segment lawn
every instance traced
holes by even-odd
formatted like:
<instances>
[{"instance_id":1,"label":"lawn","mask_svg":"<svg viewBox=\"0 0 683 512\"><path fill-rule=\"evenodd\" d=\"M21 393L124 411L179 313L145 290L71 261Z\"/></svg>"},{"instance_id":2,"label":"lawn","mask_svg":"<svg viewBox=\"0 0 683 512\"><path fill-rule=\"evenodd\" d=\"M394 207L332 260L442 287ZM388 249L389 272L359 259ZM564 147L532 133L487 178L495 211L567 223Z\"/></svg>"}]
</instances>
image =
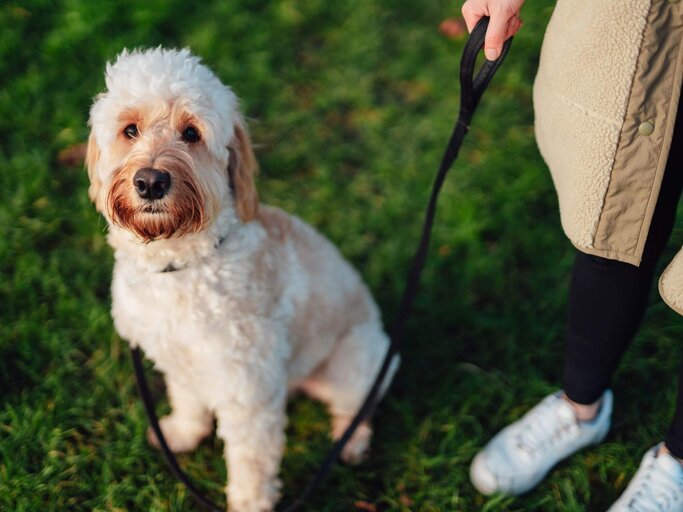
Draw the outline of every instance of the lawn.
<instances>
[{"instance_id":1,"label":"lawn","mask_svg":"<svg viewBox=\"0 0 683 512\"><path fill-rule=\"evenodd\" d=\"M333 240L363 274L390 324L419 231L431 181L458 109L457 63L464 39L444 37L437 28L442 20L459 14L458 0L309 0L161 1L28 1L0 5L0 511L201 510L145 440L146 418L136 392L126 344L114 331L109 313L112 254L105 240L106 225L89 202L84 167L58 155L86 139L90 100L103 87L103 65L126 46L190 46L239 95L250 125L261 169L258 185L262 199L299 215ZM468 482L468 466L475 453L497 431L559 386L568 277L574 252L562 233L551 179L534 143L531 91L543 33L553 7L551 0L534 0L523 10L524 27L481 104L459 159L443 190L421 293L408 328L401 371L376 417L376 433L370 460L358 468L338 466L307 506L310 511L603 511L623 490L646 449L663 437L674 405L683 323L654 293L645 323L616 376L614 428L604 444L569 458L536 490L522 498L480 496ZM299 397L289 404L288 445L282 468L285 501L299 494L328 446L328 418L320 405ZM219 441L213 437L179 460L205 491L221 503L226 474ZM152 378L161 413L167 406L158 374ZM683 233L677 226L666 259L671 258Z\"/></svg>"}]
</instances>

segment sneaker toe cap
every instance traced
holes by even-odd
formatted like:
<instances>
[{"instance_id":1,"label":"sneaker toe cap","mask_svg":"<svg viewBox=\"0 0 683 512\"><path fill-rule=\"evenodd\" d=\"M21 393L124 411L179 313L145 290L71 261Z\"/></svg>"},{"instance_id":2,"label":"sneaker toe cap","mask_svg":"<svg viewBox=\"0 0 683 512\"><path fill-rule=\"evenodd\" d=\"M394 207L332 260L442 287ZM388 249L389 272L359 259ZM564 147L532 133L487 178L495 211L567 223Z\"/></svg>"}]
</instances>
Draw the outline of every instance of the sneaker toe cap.
<instances>
[{"instance_id":1,"label":"sneaker toe cap","mask_svg":"<svg viewBox=\"0 0 683 512\"><path fill-rule=\"evenodd\" d=\"M475 488L484 495L490 495L500 490L499 487L498 481L494 473L489 468L484 452L480 452L475 457L470 468L470 479Z\"/></svg>"},{"instance_id":2,"label":"sneaker toe cap","mask_svg":"<svg viewBox=\"0 0 683 512\"><path fill-rule=\"evenodd\" d=\"M498 492L513 495L518 495L527 492L539 483L545 472L539 472L537 468L513 467L510 457L506 457L504 451L484 450L475 457L470 468L470 478L475 488L483 494L488 495Z\"/></svg>"}]
</instances>

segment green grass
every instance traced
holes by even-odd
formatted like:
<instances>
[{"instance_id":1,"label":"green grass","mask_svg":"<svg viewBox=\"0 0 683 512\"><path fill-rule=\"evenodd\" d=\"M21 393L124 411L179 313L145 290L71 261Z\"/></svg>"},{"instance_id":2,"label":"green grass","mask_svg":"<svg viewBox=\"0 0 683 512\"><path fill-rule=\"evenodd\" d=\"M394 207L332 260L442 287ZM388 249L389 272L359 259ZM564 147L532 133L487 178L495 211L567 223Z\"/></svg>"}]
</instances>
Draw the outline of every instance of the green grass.
<instances>
[{"instance_id":1,"label":"green grass","mask_svg":"<svg viewBox=\"0 0 683 512\"><path fill-rule=\"evenodd\" d=\"M115 335L109 314L112 255L104 239L105 225L88 200L85 170L58 163L57 152L87 138L86 120L91 99L103 86L102 67L125 46L191 46L240 97L251 127L262 169L258 186L264 200L298 214L332 239L363 274L390 323L401 293L406 269L416 242L430 183L458 108L457 61L464 41L447 40L436 31L441 20L458 12L457 0L403 0L288 0L100 2L34 0L0 5L0 511L200 510L143 437L147 421L136 393L125 341ZM310 502L309 511L350 511L358 500L374 504L378 511L557 511L604 510L623 490L646 448L663 438L674 405L683 323L654 294L645 324L616 376L614 428L606 443L563 462L539 488L523 498L481 497L468 482L468 465L474 454L495 432L560 385L563 326L572 249L563 236L551 180L534 143L531 92L542 36L554 2L539 0L525 7L525 26L481 104L466 144L443 192L421 294L407 333L401 372L377 415L374 445L369 462L357 468L338 467ZM321 405L300 398L291 402L287 450L282 469L286 499L299 494L327 447L328 420ZM220 501L226 475L219 441L213 438L179 461L210 495ZM162 382L157 375L153 382L164 409Z\"/></svg>"}]
</instances>

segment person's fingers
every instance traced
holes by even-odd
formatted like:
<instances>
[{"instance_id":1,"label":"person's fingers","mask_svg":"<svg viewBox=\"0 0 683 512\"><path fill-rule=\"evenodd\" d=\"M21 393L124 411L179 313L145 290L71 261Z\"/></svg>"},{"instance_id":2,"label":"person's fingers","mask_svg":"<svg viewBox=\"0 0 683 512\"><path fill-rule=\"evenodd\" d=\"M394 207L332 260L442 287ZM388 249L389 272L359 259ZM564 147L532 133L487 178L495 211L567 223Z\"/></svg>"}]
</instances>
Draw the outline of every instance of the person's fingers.
<instances>
[{"instance_id":1,"label":"person's fingers","mask_svg":"<svg viewBox=\"0 0 683 512\"><path fill-rule=\"evenodd\" d=\"M469 0L463 4L461 11L469 33L471 33L474 28L479 20L484 14L484 12L476 7L473 1Z\"/></svg>"},{"instance_id":2,"label":"person's fingers","mask_svg":"<svg viewBox=\"0 0 683 512\"><path fill-rule=\"evenodd\" d=\"M462 7L462 15L468 30L470 33L483 16L491 16L485 39L485 55L488 60L496 60L500 55L504 41L517 33L523 24L519 18L519 9L524 0L516 2L512 0L505 2L494 3L489 0L466 0Z\"/></svg>"},{"instance_id":3,"label":"person's fingers","mask_svg":"<svg viewBox=\"0 0 683 512\"><path fill-rule=\"evenodd\" d=\"M506 36L505 35L505 40L506 40L515 35L520 29L523 25L523 22L519 19L520 18L516 16L509 20Z\"/></svg>"},{"instance_id":4,"label":"person's fingers","mask_svg":"<svg viewBox=\"0 0 683 512\"><path fill-rule=\"evenodd\" d=\"M508 24L511 19L511 17L504 12L492 12L485 39L485 55L488 60L496 60L500 55L504 41L507 40Z\"/></svg>"}]
</instances>

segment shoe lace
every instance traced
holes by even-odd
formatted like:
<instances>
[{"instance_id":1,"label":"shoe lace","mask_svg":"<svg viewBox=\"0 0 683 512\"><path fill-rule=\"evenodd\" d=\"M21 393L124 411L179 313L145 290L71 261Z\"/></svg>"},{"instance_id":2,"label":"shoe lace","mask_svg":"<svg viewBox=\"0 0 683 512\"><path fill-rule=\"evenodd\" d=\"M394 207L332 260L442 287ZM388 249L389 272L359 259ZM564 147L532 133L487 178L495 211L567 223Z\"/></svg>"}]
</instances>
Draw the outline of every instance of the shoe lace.
<instances>
[{"instance_id":1,"label":"shoe lace","mask_svg":"<svg viewBox=\"0 0 683 512\"><path fill-rule=\"evenodd\" d=\"M683 478L676 478L655 469L656 462L653 461L648 471L630 500L628 504L628 510L635 512L665 512L673 509L672 505L679 502L683 493Z\"/></svg>"},{"instance_id":2,"label":"shoe lace","mask_svg":"<svg viewBox=\"0 0 683 512\"><path fill-rule=\"evenodd\" d=\"M525 452L531 457L544 452L545 449L558 443L569 434L574 432L579 427L576 419L567 417L560 414L556 404L551 403L549 404L541 404L529 413L523 421L520 431L516 438L517 447Z\"/></svg>"}]
</instances>

